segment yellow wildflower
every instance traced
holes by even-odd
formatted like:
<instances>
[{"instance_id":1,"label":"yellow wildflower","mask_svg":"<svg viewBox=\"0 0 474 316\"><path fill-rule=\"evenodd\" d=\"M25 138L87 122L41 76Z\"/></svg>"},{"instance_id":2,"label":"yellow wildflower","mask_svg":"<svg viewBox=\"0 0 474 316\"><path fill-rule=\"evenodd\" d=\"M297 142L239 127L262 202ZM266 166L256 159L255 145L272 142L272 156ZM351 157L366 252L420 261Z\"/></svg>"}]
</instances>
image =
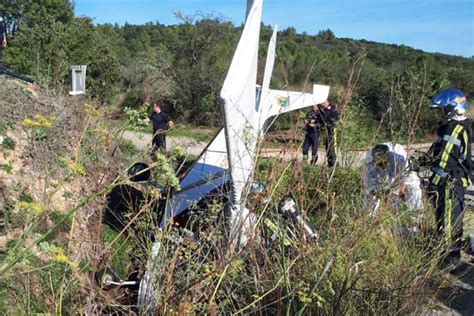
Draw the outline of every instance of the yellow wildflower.
<instances>
[{"instance_id":1,"label":"yellow wildflower","mask_svg":"<svg viewBox=\"0 0 474 316\"><path fill-rule=\"evenodd\" d=\"M98 110L92 106L86 103L85 103L83 107L83 110L86 115L91 117L95 118L100 116L100 114Z\"/></svg>"},{"instance_id":2,"label":"yellow wildflower","mask_svg":"<svg viewBox=\"0 0 474 316\"><path fill-rule=\"evenodd\" d=\"M60 156L58 160L62 166L67 167L69 171L72 175L86 175L86 170L84 166L80 163L63 156Z\"/></svg>"},{"instance_id":3,"label":"yellow wildflower","mask_svg":"<svg viewBox=\"0 0 474 316\"><path fill-rule=\"evenodd\" d=\"M22 123L24 125L22 126L29 127L35 127L39 126L39 123L28 118L25 118Z\"/></svg>"},{"instance_id":4,"label":"yellow wildflower","mask_svg":"<svg viewBox=\"0 0 474 316\"><path fill-rule=\"evenodd\" d=\"M44 116L38 114L34 116L35 120L29 118L25 118L22 123L24 127L40 127L51 128L53 123L58 119L54 116L50 116L49 118L45 118Z\"/></svg>"},{"instance_id":5,"label":"yellow wildflower","mask_svg":"<svg viewBox=\"0 0 474 316\"><path fill-rule=\"evenodd\" d=\"M53 258L56 262L63 263L67 263L69 261L67 257L63 254L58 254Z\"/></svg>"},{"instance_id":6,"label":"yellow wildflower","mask_svg":"<svg viewBox=\"0 0 474 316\"><path fill-rule=\"evenodd\" d=\"M21 201L18 203L18 207L32 213L36 215L38 215L46 211L47 211L47 207L45 205L41 205L33 202L29 202Z\"/></svg>"},{"instance_id":7,"label":"yellow wildflower","mask_svg":"<svg viewBox=\"0 0 474 316\"><path fill-rule=\"evenodd\" d=\"M68 166L68 167L71 172L72 173L78 175L85 175L86 173L86 171L83 165L77 162L75 162L71 161Z\"/></svg>"},{"instance_id":8,"label":"yellow wildflower","mask_svg":"<svg viewBox=\"0 0 474 316\"><path fill-rule=\"evenodd\" d=\"M77 268L77 264L74 262L68 259L68 257L64 254L64 250L61 248L53 246L51 246L50 251L54 254L53 260L58 263L63 263L68 265L72 268L74 269Z\"/></svg>"}]
</instances>

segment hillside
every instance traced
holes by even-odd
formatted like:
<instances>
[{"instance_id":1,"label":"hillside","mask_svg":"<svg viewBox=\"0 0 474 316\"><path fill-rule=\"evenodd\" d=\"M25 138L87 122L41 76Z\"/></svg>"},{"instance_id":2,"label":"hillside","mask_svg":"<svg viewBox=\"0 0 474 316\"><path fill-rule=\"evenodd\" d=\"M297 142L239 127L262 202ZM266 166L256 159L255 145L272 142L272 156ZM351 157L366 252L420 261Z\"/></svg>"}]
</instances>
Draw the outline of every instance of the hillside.
<instances>
[{"instance_id":1,"label":"hillside","mask_svg":"<svg viewBox=\"0 0 474 316\"><path fill-rule=\"evenodd\" d=\"M80 99L73 99L49 93L34 85L27 85L1 76L0 81L0 118L0 190L1 220L3 224L0 233L0 314L48 312L60 314L64 311L85 311L94 304L85 294L92 285L94 268L104 259L105 249L101 236L101 218L104 205L104 191L119 173L133 152L104 124L103 114Z\"/></svg>"},{"instance_id":2,"label":"hillside","mask_svg":"<svg viewBox=\"0 0 474 316\"><path fill-rule=\"evenodd\" d=\"M241 31L241 26L235 26L220 17L198 15L194 16L179 15L180 24L167 26L157 23L148 23L144 25L94 25L89 17L69 17L53 24L36 24L35 20L27 20L9 39L9 46L5 52L5 63L16 70L34 77L42 85L57 89L64 89L69 85L69 64L88 64L88 89L90 95L109 105L124 107L138 108L145 102L160 98L165 100L166 108L178 123L202 126L216 126L222 121L218 95L232 55ZM332 85L331 96L338 104L347 104L357 109L356 115L364 116L364 121L359 123L365 128L374 130L381 119L389 119L391 123L382 125L381 133L391 138L406 138L408 133L403 112L410 111L414 103L428 104L431 97L443 87L455 86L464 91L468 98L474 97L474 59L425 52L402 45L392 45L337 37L331 30L323 30L317 35L299 34L291 27L278 32L277 61L271 86L275 88L286 89L310 90L313 82ZM433 121L427 109L423 105L416 137L422 137L431 132ZM263 70L267 46L272 30L270 26L262 25L260 60L260 70ZM390 111L393 116L388 118L383 115ZM52 36L58 40L50 41L48 36Z\"/></svg>"}]
</instances>

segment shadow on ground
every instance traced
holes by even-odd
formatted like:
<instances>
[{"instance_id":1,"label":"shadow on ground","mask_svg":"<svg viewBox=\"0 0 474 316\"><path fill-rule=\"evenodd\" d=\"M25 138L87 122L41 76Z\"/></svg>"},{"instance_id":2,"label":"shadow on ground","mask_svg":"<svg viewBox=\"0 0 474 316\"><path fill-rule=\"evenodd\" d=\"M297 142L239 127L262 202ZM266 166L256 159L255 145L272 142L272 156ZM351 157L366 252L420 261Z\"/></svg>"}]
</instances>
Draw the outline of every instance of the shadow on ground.
<instances>
[{"instance_id":1,"label":"shadow on ground","mask_svg":"<svg viewBox=\"0 0 474 316\"><path fill-rule=\"evenodd\" d=\"M444 304L446 306L462 315L474 315L474 264L466 262L461 262L457 268L451 272L451 276L456 279L450 285L442 289L439 294L439 298Z\"/></svg>"}]
</instances>

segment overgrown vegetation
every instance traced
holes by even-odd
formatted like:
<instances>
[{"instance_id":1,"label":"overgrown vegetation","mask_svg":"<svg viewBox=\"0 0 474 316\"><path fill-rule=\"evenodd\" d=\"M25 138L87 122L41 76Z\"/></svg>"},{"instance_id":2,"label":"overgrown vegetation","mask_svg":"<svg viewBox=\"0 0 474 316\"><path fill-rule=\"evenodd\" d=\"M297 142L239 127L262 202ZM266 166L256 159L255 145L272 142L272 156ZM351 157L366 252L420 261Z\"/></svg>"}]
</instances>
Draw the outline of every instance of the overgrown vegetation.
<instances>
[{"instance_id":1,"label":"overgrown vegetation","mask_svg":"<svg viewBox=\"0 0 474 316\"><path fill-rule=\"evenodd\" d=\"M151 291L157 300L157 308L160 313L230 313L351 314L377 314L421 312L429 298L436 290L440 249L434 241L432 227L433 219L429 216L420 222L414 222L415 215L386 205L377 218L370 217L360 198L360 169L340 168L335 171L292 162L288 163L270 159L259 163L258 179L272 181L267 193L271 198L268 204L249 201L249 206L259 220L260 232L265 230L266 218L285 226L276 209L279 199L287 195L290 186L292 196L304 207L306 215L317 225L320 235L317 241L308 240L302 235L288 243L286 233L278 234L275 241L259 234L241 251L235 254L226 233L227 226L222 216L224 206L217 201L209 201L204 209L197 208L192 211L189 224L200 238L199 242L193 241L178 229L169 227L163 233L155 226L149 203L145 203L136 214L141 214L133 226L153 232L159 237L161 247L152 264L146 267L152 271L156 291ZM141 242L130 253L131 258L138 257L147 262L145 255L151 253L152 241L140 239L135 228L123 233ZM422 232L407 237L402 232L416 223ZM112 255L110 262L117 262ZM117 256L125 260L118 251ZM113 305L121 301L108 302Z\"/></svg>"},{"instance_id":2,"label":"overgrown vegetation","mask_svg":"<svg viewBox=\"0 0 474 316\"><path fill-rule=\"evenodd\" d=\"M81 294L91 281L88 276L102 258L101 227L100 220L103 207L103 194L132 153L122 151L122 141L118 136L120 131L109 130L104 122L104 112L93 105L85 104L80 100L67 100L47 94L33 86L28 86L0 77L0 92L3 96L0 102L0 114L4 126L1 132L4 142L0 149L0 182L2 202L2 219L5 225L0 244L1 252L0 277L3 295L0 304L1 314L50 312L59 314L69 311L83 310L87 307L86 297Z\"/></svg>"},{"instance_id":3,"label":"overgrown vegetation","mask_svg":"<svg viewBox=\"0 0 474 316\"><path fill-rule=\"evenodd\" d=\"M172 224L163 231L157 229L157 214L153 211L154 200L164 193L150 187L140 187L146 199L126 216L128 223L123 230L115 231L101 224L105 195L114 187L128 183L125 176L119 177L132 161L147 159L148 154L128 150L116 136L121 130L107 130L101 110L91 105L81 106L75 102L43 96L41 105L26 92L28 88L4 79L1 90L10 102L9 110L2 112L9 126L4 132L16 139L15 156L11 149L2 148L3 155L8 154L13 166L24 165L23 170L10 175L5 185L8 198L7 229L9 241L4 245L0 275L3 292L0 309L4 314L17 311L67 313L74 311L98 313L119 309L130 312L130 307L116 307L130 302L130 292L122 290L104 291L99 288L94 278L94 272L105 266L112 266L125 278L133 272L145 273L154 235L162 242L152 271L158 286L156 293L159 312L198 313L218 313L365 314L407 313L421 311L436 288L439 273L437 265L440 247L433 239L431 209L427 209L421 222L402 208L396 209L386 205L376 218L370 217L361 200L360 183L360 169L352 167L330 169L277 159L263 159L258 163L256 178L269 183L266 193L270 197L269 202L249 199L248 206L259 220L259 232L266 231L268 219L285 227L285 223L276 210L278 201L290 192L320 232L318 240L308 240L301 234L289 242L283 229L274 241L259 233L241 252L235 253L228 237L223 200L210 200L204 205L197 205L191 213L188 225L200 238L199 242L193 241ZM153 176L159 183L176 185L176 178L163 156L153 167ZM169 157L176 167L181 165L184 155L178 149ZM421 233L408 236L402 233L404 228L417 225ZM22 111L26 106L36 115Z\"/></svg>"}]
</instances>

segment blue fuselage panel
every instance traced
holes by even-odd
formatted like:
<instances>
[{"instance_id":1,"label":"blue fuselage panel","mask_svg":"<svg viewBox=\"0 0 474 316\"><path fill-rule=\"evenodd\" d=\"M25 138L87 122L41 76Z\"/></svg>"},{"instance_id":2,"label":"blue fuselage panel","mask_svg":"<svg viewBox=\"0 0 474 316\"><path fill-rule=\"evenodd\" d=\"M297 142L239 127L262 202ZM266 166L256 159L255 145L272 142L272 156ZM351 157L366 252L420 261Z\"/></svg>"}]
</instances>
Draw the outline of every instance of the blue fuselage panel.
<instances>
[{"instance_id":1,"label":"blue fuselage panel","mask_svg":"<svg viewBox=\"0 0 474 316\"><path fill-rule=\"evenodd\" d=\"M200 163L196 163L180 183L181 191L175 193L167 202L166 209L166 213L162 220L160 227L163 227L165 222L171 217L175 217L180 215L187 210L190 206L199 202L211 193L217 189L222 188L229 178L226 169L221 168L211 165Z\"/></svg>"}]
</instances>

